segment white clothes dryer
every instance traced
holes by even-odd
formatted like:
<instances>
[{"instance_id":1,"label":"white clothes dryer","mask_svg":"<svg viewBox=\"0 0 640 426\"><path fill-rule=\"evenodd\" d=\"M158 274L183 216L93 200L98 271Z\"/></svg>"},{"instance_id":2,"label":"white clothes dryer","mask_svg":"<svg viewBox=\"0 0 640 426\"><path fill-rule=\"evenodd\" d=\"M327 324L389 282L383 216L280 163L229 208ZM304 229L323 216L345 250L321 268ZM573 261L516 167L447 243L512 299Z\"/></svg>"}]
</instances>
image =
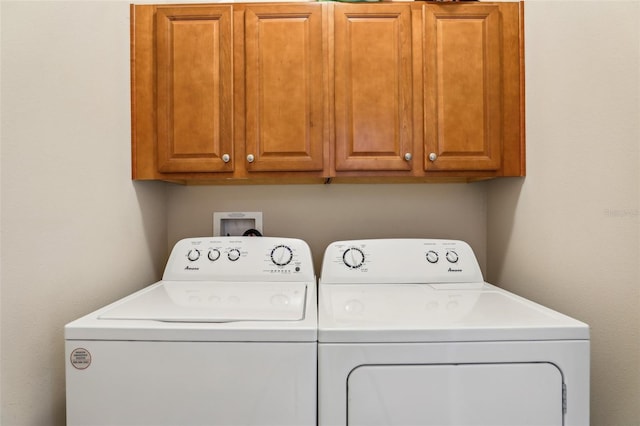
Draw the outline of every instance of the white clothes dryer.
<instances>
[{"instance_id":1,"label":"white clothes dryer","mask_svg":"<svg viewBox=\"0 0 640 426\"><path fill-rule=\"evenodd\" d=\"M461 425L470 426L584 426L589 424L589 329L587 325L485 282L471 247L463 241L419 239L389 239L333 242L325 251L319 285L318 384L319 426L365 425L427 426Z\"/></svg>"},{"instance_id":2,"label":"white clothes dryer","mask_svg":"<svg viewBox=\"0 0 640 426\"><path fill-rule=\"evenodd\" d=\"M311 251L306 243L296 239L265 237L211 237L185 239L176 244L169 258L162 280L118 301L68 324L65 328L67 425L172 425L177 426L200 425L316 425L317 361L317 298Z\"/></svg>"}]
</instances>

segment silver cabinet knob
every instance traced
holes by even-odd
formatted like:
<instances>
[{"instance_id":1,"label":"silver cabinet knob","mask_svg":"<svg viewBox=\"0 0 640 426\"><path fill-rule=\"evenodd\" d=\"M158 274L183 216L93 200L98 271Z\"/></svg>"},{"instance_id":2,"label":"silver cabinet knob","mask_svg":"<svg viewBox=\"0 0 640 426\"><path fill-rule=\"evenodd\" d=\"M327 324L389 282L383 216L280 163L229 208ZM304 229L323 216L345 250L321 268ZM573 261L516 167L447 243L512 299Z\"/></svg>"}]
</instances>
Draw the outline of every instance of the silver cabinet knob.
<instances>
[{"instance_id":1,"label":"silver cabinet knob","mask_svg":"<svg viewBox=\"0 0 640 426\"><path fill-rule=\"evenodd\" d=\"M410 161L412 158L412 154L410 153L405 153L404 158L406 161Z\"/></svg>"},{"instance_id":2,"label":"silver cabinet knob","mask_svg":"<svg viewBox=\"0 0 640 426\"><path fill-rule=\"evenodd\" d=\"M230 161L230 157L229 154L224 154L222 157L222 161L226 163L228 163Z\"/></svg>"},{"instance_id":3,"label":"silver cabinet knob","mask_svg":"<svg viewBox=\"0 0 640 426\"><path fill-rule=\"evenodd\" d=\"M248 162L250 163L254 162L255 158L253 154L248 154L247 157L246 156Z\"/></svg>"},{"instance_id":4,"label":"silver cabinet knob","mask_svg":"<svg viewBox=\"0 0 640 426\"><path fill-rule=\"evenodd\" d=\"M432 152L433 153L430 153L428 157L430 161L434 162L437 158L437 154Z\"/></svg>"}]
</instances>

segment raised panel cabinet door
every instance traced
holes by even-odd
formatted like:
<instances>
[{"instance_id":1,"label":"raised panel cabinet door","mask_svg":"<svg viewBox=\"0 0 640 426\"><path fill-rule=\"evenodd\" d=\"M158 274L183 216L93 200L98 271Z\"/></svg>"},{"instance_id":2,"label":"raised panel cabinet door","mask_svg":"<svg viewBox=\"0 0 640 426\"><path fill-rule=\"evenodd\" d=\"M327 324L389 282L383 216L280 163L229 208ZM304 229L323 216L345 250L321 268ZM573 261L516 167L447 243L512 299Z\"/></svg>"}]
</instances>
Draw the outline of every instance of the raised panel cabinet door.
<instances>
[{"instance_id":1,"label":"raised panel cabinet door","mask_svg":"<svg viewBox=\"0 0 640 426\"><path fill-rule=\"evenodd\" d=\"M412 74L412 41L411 8L405 4L347 4L335 3L334 25L335 67L335 128L336 132L335 167L337 171L410 171L412 166L413 127L412 110L413 95Z\"/></svg>"},{"instance_id":2,"label":"raised panel cabinet door","mask_svg":"<svg viewBox=\"0 0 640 426\"><path fill-rule=\"evenodd\" d=\"M245 87L246 110L245 122L246 147L246 167L248 171L323 171L325 141L327 137L325 127L325 104L327 100L323 71L324 62L323 47L323 6L320 2L306 4L284 5L247 6L245 13Z\"/></svg>"},{"instance_id":3,"label":"raised panel cabinet door","mask_svg":"<svg viewBox=\"0 0 640 426\"><path fill-rule=\"evenodd\" d=\"M498 5L467 4L461 5L448 4L444 5L425 5L423 36L425 120L424 124L425 170L498 170L501 166L502 132L501 13Z\"/></svg>"},{"instance_id":4,"label":"raised panel cabinet door","mask_svg":"<svg viewBox=\"0 0 640 426\"><path fill-rule=\"evenodd\" d=\"M233 170L232 151L233 102L232 67L232 5L217 6L157 7L156 22L157 78L157 159L159 172L212 172Z\"/></svg>"}]
</instances>

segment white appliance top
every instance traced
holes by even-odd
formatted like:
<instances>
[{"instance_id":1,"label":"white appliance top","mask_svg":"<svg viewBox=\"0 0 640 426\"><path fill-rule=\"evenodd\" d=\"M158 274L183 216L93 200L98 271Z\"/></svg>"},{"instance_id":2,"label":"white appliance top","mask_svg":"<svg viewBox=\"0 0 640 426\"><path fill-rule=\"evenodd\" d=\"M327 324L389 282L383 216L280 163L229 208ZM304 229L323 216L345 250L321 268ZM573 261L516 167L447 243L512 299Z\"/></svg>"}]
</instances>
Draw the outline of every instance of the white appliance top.
<instances>
[{"instance_id":1,"label":"white appliance top","mask_svg":"<svg viewBox=\"0 0 640 426\"><path fill-rule=\"evenodd\" d=\"M317 305L315 277L310 249L306 243L298 239L267 237L206 237L183 239L175 245L167 263L162 280L73 322L65 327L65 339L124 340L239 341L315 341L317 334Z\"/></svg>"},{"instance_id":2,"label":"white appliance top","mask_svg":"<svg viewBox=\"0 0 640 426\"><path fill-rule=\"evenodd\" d=\"M319 284L319 342L426 342L589 339L589 330L586 324L484 282L480 268L470 246L466 242L451 240L410 239L384 239L333 242L325 252Z\"/></svg>"},{"instance_id":3,"label":"white appliance top","mask_svg":"<svg viewBox=\"0 0 640 426\"><path fill-rule=\"evenodd\" d=\"M304 319L306 295L307 289L305 283L236 283L163 281L144 290L125 302L116 304L99 315L99 319L135 319L175 322L220 322L243 321L298 321Z\"/></svg>"}]
</instances>

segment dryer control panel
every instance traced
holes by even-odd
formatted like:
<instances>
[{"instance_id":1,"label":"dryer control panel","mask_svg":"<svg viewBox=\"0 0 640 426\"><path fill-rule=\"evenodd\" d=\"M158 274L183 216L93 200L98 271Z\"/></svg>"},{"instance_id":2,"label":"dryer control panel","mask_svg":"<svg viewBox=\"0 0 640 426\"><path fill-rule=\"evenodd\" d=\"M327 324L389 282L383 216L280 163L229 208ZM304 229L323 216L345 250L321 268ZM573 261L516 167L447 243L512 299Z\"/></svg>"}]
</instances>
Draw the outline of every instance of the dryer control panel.
<instances>
[{"instance_id":1,"label":"dryer control panel","mask_svg":"<svg viewBox=\"0 0 640 426\"><path fill-rule=\"evenodd\" d=\"M310 247L300 239L269 237L233 237L221 236L216 237L187 238L176 243L168 260L163 277L164 281L203 281L288 282L292 281L301 282L315 281L315 277Z\"/></svg>"},{"instance_id":2,"label":"dryer control panel","mask_svg":"<svg viewBox=\"0 0 640 426\"><path fill-rule=\"evenodd\" d=\"M477 283L484 281L476 258L471 248L466 242L457 240L423 239L372 239L334 242L326 249L320 278L322 283L329 284L362 283L366 284L387 283Z\"/></svg>"}]
</instances>

